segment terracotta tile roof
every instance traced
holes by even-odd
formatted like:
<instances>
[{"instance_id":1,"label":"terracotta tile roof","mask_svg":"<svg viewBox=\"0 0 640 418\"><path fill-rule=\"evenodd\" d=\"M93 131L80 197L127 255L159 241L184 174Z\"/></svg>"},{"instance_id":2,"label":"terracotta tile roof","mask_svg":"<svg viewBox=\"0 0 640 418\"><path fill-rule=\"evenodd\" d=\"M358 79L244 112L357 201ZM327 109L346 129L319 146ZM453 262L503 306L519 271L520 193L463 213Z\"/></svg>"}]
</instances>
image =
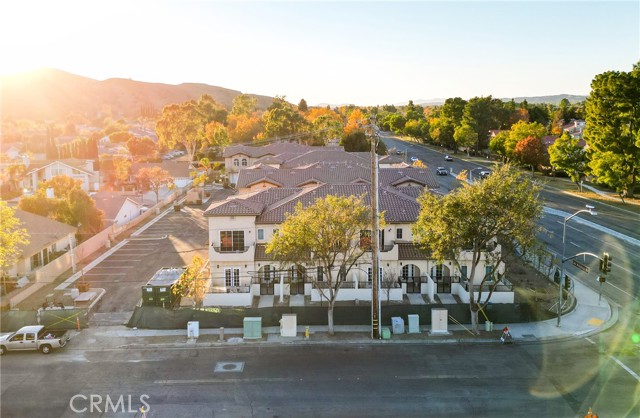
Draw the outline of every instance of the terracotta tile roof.
<instances>
[{"instance_id":1,"label":"terracotta tile roof","mask_svg":"<svg viewBox=\"0 0 640 418\"><path fill-rule=\"evenodd\" d=\"M235 186L239 189L249 187L262 181L270 181L274 184L284 187L299 187L314 181L324 184L346 184L370 181L371 172L369 167L354 165L345 162L339 163L325 163L314 164L306 168L288 169L278 169L267 167L262 167L255 169L241 169ZM429 188L439 188L438 184L432 173L426 169L411 167L404 168L379 168L379 182L381 186L393 185L397 186L406 183L416 183Z\"/></svg>"},{"instance_id":2,"label":"terracotta tile roof","mask_svg":"<svg viewBox=\"0 0 640 418\"><path fill-rule=\"evenodd\" d=\"M366 167L370 166L370 159L363 156L362 153L355 153L345 152L341 147L323 147L312 150L293 158L289 159L282 164L281 168L294 168L320 162L327 163L349 163L354 165L358 165ZM368 153L363 153L368 156Z\"/></svg>"},{"instance_id":3,"label":"terracotta tile roof","mask_svg":"<svg viewBox=\"0 0 640 418\"><path fill-rule=\"evenodd\" d=\"M25 246L21 247L23 257L29 257L42 249L51 245L57 241L77 232L77 228L39 215L17 209L14 216L21 221L22 227L26 229L30 236L29 239L30 243Z\"/></svg>"},{"instance_id":4,"label":"terracotta tile roof","mask_svg":"<svg viewBox=\"0 0 640 418\"><path fill-rule=\"evenodd\" d=\"M418 245L410 243L398 243L398 260L424 260L430 258L430 254L425 250L421 249Z\"/></svg>"},{"instance_id":5,"label":"terracotta tile roof","mask_svg":"<svg viewBox=\"0 0 640 418\"><path fill-rule=\"evenodd\" d=\"M223 157L230 157L235 155L242 154L254 158L258 158L269 155L276 155L287 152L290 152L294 150L299 153L306 152L312 147L295 143L276 143L268 145L260 146L236 145L225 148L223 152Z\"/></svg>"},{"instance_id":6,"label":"terracotta tile roof","mask_svg":"<svg viewBox=\"0 0 640 418\"><path fill-rule=\"evenodd\" d=\"M271 254L267 254L266 251L266 245L264 244L256 244L255 249L254 260L257 261L274 261L274 259Z\"/></svg>"},{"instance_id":7,"label":"terracotta tile roof","mask_svg":"<svg viewBox=\"0 0 640 418\"><path fill-rule=\"evenodd\" d=\"M236 198L213 203L204 213L205 216L233 216L237 215L240 216L244 215L249 216L256 216L260 214L265 206L264 203L254 201L250 201L245 199Z\"/></svg>"}]
</instances>

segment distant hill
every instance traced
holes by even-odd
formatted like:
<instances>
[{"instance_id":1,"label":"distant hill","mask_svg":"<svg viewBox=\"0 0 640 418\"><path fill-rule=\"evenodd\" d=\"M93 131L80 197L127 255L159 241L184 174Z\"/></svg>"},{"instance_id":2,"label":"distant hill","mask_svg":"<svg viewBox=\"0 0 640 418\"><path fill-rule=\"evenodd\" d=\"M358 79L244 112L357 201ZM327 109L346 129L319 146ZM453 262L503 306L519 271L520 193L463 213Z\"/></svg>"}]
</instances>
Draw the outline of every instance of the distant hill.
<instances>
[{"instance_id":1,"label":"distant hill","mask_svg":"<svg viewBox=\"0 0 640 418\"><path fill-rule=\"evenodd\" d=\"M141 116L142 110L160 112L165 105L199 98L204 94L209 94L218 102L231 109L233 99L242 92L210 85L195 83L186 83L175 85L152 83L116 78L100 81L72 74L57 69L42 69L31 72L4 77L0 77L0 113L18 118L38 120L47 119L61 119L73 111L89 117L97 117L105 115L109 109L114 116L133 118ZM258 108L264 110L271 104L273 98L259 95L251 95L257 98Z\"/></svg>"},{"instance_id":2,"label":"distant hill","mask_svg":"<svg viewBox=\"0 0 640 418\"><path fill-rule=\"evenodd\" d=\"M578 103L586 100L587 96L579 95L560 94L558 95L543 96L525 97L514 97L513 100L518 103L519 103L525 100L530 104L534 104L545 103L557 105L565 98L572 104ZM501 100L506 101L511 101L511 98L501 98Z\"/></svg>"}]
</instances>

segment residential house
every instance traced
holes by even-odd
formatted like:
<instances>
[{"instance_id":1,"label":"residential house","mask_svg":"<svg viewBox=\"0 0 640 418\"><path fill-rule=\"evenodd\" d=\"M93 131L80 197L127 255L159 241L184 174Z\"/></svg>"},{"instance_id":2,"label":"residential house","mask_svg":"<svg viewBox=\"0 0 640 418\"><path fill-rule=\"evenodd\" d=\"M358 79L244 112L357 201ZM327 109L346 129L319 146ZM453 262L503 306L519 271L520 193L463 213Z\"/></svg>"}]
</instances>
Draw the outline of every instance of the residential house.
<instances>
[{"instance_id":1,"label":"residential house","mask_svg":"<svg viewBox=\"0 0 640 418\"><path fill-rule=\"evenodd\" d=\"M139 216L148 209L144 206L140 195L134 195L117 192L99 192L92 195L97 209L102 210L104 214L105 226L109 226L113 225L119 227L123 226ZM154 202L150 202L152 205Z\"/></svg>"},{"instance_id":2,"label":"residential house","mask_svg":"<svg viewBox=\"0 0 640 418\"><path fill-rule=\"evenodd\" d=\"M26 160L27 172L22 183L24 188L33 191L37 189L39 183L43 181L50 180L54 177L60 175L65 175L79 181L82 189L88 192L99 190L100 180L100 172L94 169L94 160L68 159L50 161L49 160L33 162Z\"/></svg>"},{"instance_id":3,"label":"residential house","mask_svg":"<svg viewBox=\"0 0 640 418\"><path fill-rule=\"evenodd\" d=\"M583 139L583 133L587 123L583 120L579 120L571 119L569 123L563 125L562 128L563 132L568 132L571 136L573 138Z\"/></svg>"},{"instance_id":4,"label":"residential house","mask_svg":"<svg viewBox=\"0 0 640 418\"><path fill-rule=\"evenodd\" d=\"M151 167L158 166L165 170L169 173L169 176L173 178L175 186L178 188L183 188L189 186L192 182L191 173L195 170L186 158L179 158L172 160L163 160L162 162L146 163L136 163L132 164L131 173L131 181L135 183L135 178L139 170L144 167L150 168Z\"/></svg>"},{"instance_id":5,"label":"residential house","mask_svg":"<svg viewBox=\"0 0 640 418\"><path fill-rule=\"evenodd\" d=\"M15 210L15 217L21 221L23 229L24 227L29 235L29 244L20 247L21 254L17 262L7 270L8 275L12 277L20 277L28 275L52 261L60 254L67 251L71 247L75 245L75 236L77 228L45 217L20 210Z\"/></svg>"}]
</instances>

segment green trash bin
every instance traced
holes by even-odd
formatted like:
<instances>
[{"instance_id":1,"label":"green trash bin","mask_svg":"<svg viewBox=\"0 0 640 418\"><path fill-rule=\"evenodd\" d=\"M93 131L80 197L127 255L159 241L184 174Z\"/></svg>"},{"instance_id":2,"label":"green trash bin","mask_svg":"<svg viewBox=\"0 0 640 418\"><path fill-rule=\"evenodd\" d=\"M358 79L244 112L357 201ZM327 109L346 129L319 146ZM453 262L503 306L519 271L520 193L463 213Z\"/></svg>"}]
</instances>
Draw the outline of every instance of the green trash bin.
<instances>
[{"instance_id":1,"label":"green trash bin","mask_svg":"<svg viewBox=\"0 0 640 418\"><path fill-rule=\"evenodd\" d=\"M493 331L493 323L490 321L486 321L485 324L485 331L489 332L492 331Z\"/></svg>"},{"instance_id":2,"label":"green trash bin","mask_svg":"<svg viewBox=\"0 0 640 418\"><path fill-rule=\"evenodd\" d=\"M381 329L381 335L383 340L387 340L391 339L391 333L389 328L384 327L384 328Z\"/></svg>"}]
</instances>

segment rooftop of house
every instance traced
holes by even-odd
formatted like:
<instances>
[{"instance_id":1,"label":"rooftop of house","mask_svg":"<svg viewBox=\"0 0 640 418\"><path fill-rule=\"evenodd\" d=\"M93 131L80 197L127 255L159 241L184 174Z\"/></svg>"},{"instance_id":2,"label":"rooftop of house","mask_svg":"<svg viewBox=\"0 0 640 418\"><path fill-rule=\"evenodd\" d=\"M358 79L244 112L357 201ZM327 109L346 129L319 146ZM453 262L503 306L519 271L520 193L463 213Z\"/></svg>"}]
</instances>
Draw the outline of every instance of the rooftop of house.
<instances>
[{"instance_id":1,"label":"rooftop of house","mask_svg":"<svg viewBox=\"0 0 640 418\"><path fill-rule=\"evenodd\" d=\"M301 153L317 147L313 147L296 143L280 142L262 146L237 145L226 147L223 152L223 157L227 158L237 155L245 155L252 158L258 158L270 155L276 155L289 152Z\"/></svg>"},{"instance_id":2,"label":"rooftop of house","mask_svg":"<svg viewBox=\"0 0 640 418\"><path fill-rule=\"evenodd\" d=\"M203 215L210 217L221 216L256 216L256 224L278 224L284 222L288 213L293 213L296 205L300 202L305 207L311 205L319 198L324 198L329 195L340 196L364 196L364 205L370 205L370 186L366 184L325 184L313 187L303 188L270 188L258 192L234 196L222 201L212 203ZM420 209L419 205L413 196L401 192L401 188L389 187L380 187L379 194L379 201L380 211L385 211L385 221L391 223L415 222Z\"/></svg>"},{"instance_id":3,"label":"rooftop of house","mask_svg":"<svg viewBox=\"0 0 640 418\"><path fill-rule=\"evenodd\" d=\"M48 218L18 209L15 212L15 217L21 221L22 227L26 229L29 234L29 243L21 248L23 256L29 257L44 248L49 246L59 240L76 233L77 228Z\"/></svg>"},{"instance_id":4,"label":"rooftop of house","mask_svg":"<svg viewBox=\"0 0 640 418\"><path fill-rule=\"evenodd\" d=\"M368 166L346 162L332 163L324 162L310 165L303 168L279 169L266 166L240 170L236 184L236 188L246 188L262 182L270 183L277 187L300 187L311 184L339 184L370 183L371 170ZM416 183L428 188L438 188L439 186L432 173L427 169L411 167L396 167L392 168L379 168L379 182L381 186L399 186Z\"/></svg>"},{"instance_id":5,"label":"rooftop of house","mask_svg":"<svg viewBox=\"0 0 640 418\"><path fill-rule=\"evenodd\" d=\"M120 210L127 201L131 201L135 205L142 206L143 202L140 195L124 194L120 192L109 192L106 191L102 192L98 192L91 195L96 204L96 208L103 211L105 221L111 224L114 220Z\"/></svg>"},{"instance_id":6,"label":"rooftop of house","mask_svg":"<svg viewBox=\"0 0 640 418\"><path fill-rule=\"evenodd\" d=\"M162 162L144 163L136 163L132 164L131 171L132 175L135 175L141 168L146 167L151 167L158 166L167 171L171 177L176 178L188 178L193 169L188 161L175 159L176 160L163 160Z\"/></svg>"}]
</instances>

